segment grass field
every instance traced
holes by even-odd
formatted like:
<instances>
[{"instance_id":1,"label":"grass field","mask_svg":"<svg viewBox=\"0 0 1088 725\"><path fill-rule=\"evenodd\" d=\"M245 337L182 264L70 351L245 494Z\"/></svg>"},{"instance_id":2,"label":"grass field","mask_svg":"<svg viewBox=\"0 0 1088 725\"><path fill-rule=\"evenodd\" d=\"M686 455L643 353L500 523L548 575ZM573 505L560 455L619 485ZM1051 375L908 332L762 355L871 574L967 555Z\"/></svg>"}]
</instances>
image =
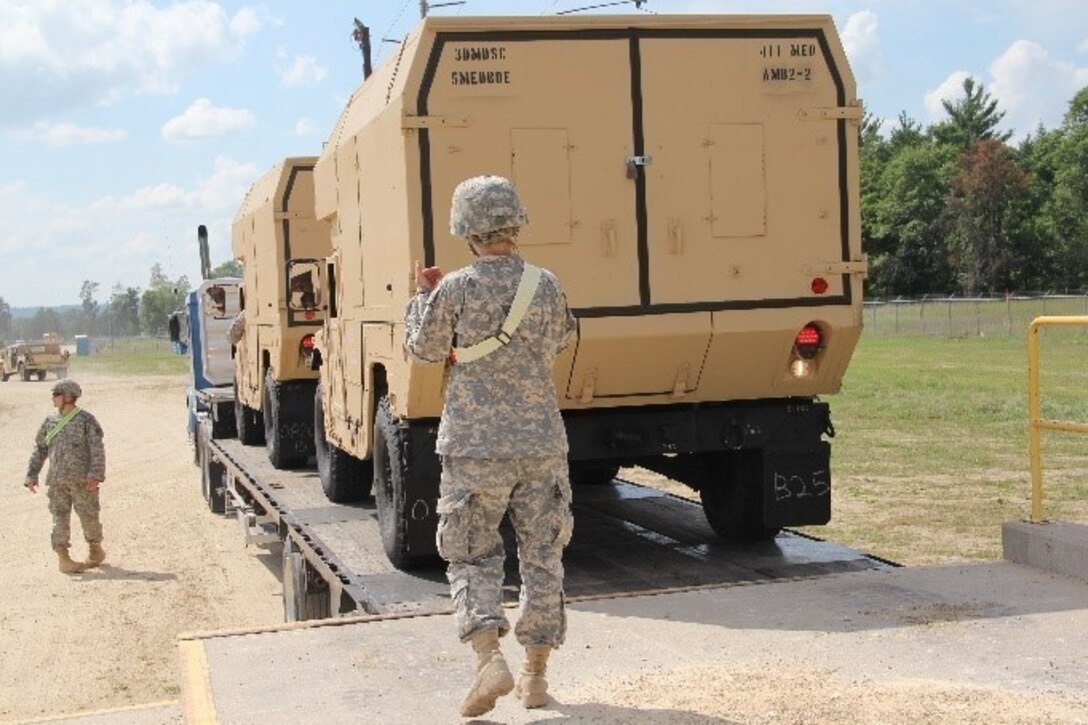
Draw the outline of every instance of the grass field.
<instances>
[{"instance_id":1,"label":"grass field","mask_svg":"<svg viewBox=\"0 0 1088 725\"><path fill-rule=\"evenodd\" d=\"M839 395L828 397L838 435L832 443L833 519L829 526L809 528L807 532L907 564L1001 558L1000 525L1030 515L1029 433L1027 409L1027 345L1025 336L938 338L894 336L863 336ZM1044 418L1088 422L1088 336L1078 331L1052 330L1044 332L1041 347L1041 386ZM1088 523L1088 435L1043 432L1045 514L1047 518Z\"/></svg>"},{"instance_id":2,"label":"grass field","mask_svg":"<svg viewBox=\"0 0 1088 725\"><path fill-rule=\"evenodd\" d=\"M840 394L828 397L837 434L832 444L833 516L830 526L804 529L808 533L906 564L1001 558L1000 526L1005 521L1028 517L1030 509L1027 397L1027 333L1018 336L946 337L863 335ZM1043 332L1041 351L1043 418L1088 422L1088 334L1082 331L1050 330ZM1088 523L1088 435L1043 432L1045 515L1052 519ZM119 340L87 357L73 357L72 377L85 370L135 375L181 374L188 369L188 357L174 355L164 340Z\"/></svg>"}]
</instances>

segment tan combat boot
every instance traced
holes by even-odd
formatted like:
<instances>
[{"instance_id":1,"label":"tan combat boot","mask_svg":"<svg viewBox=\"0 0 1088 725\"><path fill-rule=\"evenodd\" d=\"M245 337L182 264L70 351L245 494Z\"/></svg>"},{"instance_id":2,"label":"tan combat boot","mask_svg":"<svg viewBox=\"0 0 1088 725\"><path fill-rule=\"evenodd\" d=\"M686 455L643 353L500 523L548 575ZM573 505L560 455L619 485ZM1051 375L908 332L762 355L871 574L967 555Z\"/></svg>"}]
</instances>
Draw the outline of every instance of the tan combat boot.
<instances>
[{"instance_id":1,"label":"tan combat boot","mask_svg":"<svg viewBox=\"0 0 1088 725\"><path fill-rule=\"evenodd\" d=\"M74 561L70 558L68 548L66 547L57 547L55 550L58 556L58 567L61 572L67 574L77 573L83 570L83 566L81 563Z\"/></svg>"},{"instance_id":2,"label":"tan combat boot","mask_svg":"<svg viewBox=\"0 0 1088 725\"><path fill-rule=\"evenodd\" d=\"M96 567L106 560L106 552L100 543L89 543L89 552L87 564L90 567Z\"/></svg>"},{"instance_id":3,"label":"tan combat boot","mask_svg":"<svg viewBox=\"0 0 1088 725\"><path fill-rule=\"evenodd\" d=\"M520 672L516 693L525 708L538 708L544 705L548 699L547 690L548 684L545 678L547 663L552 648L548 645L535 645L526 647L526 656Z\"/></svg>"},{"instance_id":4,"label":"tan combat boot","mask_svg":"<svg viewBox=\"0 0 1088 725\"><path fill-rule=\"evenodd\" d=\"M498 629L489 629L477 633L471 639L471 644L477 655L478 660L475 680L461 707L461 715L465 717L477 717L492 710L498 697L509 693L514 687L513 677L500 651L498 633Z\"/></svg>"}]
</instances>

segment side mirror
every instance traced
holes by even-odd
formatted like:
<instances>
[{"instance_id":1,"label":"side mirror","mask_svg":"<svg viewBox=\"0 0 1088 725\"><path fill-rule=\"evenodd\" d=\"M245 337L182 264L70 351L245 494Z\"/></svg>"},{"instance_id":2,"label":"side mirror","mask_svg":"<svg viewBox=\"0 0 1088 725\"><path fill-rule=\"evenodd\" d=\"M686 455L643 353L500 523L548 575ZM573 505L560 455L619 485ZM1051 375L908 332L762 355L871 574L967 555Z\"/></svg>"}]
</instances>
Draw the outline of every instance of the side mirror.
<instances>
[{"instance_id":1,"label":"side mirror","mask_svg":"<svg viewBox=\"0 0 1088 725\"><path fill-rule=\"evenodd\" d=\"M299 311L310 311L321 308L323 304L323 294L320 263L316 260L292 260L288 263L287 274L287 305L289 309Z\"/></svg>"}]
</instances>

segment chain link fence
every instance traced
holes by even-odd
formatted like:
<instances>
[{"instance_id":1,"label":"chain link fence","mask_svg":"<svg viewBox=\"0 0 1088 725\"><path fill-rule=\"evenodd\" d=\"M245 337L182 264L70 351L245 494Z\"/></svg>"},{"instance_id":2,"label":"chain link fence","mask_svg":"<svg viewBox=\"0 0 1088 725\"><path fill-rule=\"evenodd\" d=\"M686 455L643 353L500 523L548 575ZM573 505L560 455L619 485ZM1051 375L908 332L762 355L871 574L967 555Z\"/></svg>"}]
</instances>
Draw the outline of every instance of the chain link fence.
<instances>
[{"instance_id":1,"label":"chain link fence","mask_svg":"<svg viewBox=\"0 0 1088 725\"><path fill-rule=\"evenodd\" d=\"M928 295L919 298L871 299L864 302L865 335L923 335L953 337L997 335L1023 335L1034 318L1045 315L1088 315L1088 291L1065 294L1013 294L1002 296L967 297Z\"/></svg>"}]
</instances>

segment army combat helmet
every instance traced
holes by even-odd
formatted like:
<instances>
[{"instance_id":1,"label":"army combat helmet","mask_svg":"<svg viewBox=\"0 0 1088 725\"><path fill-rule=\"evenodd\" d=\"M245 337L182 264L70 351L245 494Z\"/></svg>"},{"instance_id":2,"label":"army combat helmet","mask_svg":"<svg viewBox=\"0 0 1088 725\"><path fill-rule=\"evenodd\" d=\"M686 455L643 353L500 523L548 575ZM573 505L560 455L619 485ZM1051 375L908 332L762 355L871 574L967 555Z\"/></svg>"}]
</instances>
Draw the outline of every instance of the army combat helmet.
<instances>
[{"instance_id":1,"label":"army combat helmet","mask_svg":"<svg viewBox=\"0 0 1088 725\"><path fill-rule=\"evenodd\" d=\"M61 395L72 398L79 398L82 393L80 385L76 381L66 378L56 382L51 391L53 395Z\"/></svg>"},{"instance_id":2,"label":"army combat helmet","mask_svg":"<svg viewBox=\"0 0 1088 725\"><path fill-rule=\"evenodd\" d=\"M499 176L486 175L470 178L460 183L453 192L450 217L450 232L461 237L478 237L481 243L488 244L501 237L493 234L500 230L516 229L528 223L528 215L513 184L507 179Z\"/></svg>"}]
</instances>

